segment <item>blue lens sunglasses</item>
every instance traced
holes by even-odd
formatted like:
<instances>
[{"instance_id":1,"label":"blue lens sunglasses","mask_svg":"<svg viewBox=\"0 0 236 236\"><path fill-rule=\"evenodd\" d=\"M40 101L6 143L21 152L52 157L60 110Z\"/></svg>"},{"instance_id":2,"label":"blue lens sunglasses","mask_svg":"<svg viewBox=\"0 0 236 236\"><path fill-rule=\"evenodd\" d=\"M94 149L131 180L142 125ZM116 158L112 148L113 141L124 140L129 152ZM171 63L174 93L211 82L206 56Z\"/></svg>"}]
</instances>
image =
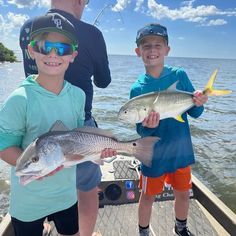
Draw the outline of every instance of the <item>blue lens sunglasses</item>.
<instances>
[{"instance_id":1,"label":"blue lens sunglasses","mask_svg":"<svg viewBox=\"0 0 236 236\"><path fill-rule=\"evenodd\" d=\"M77 45L62 43L58 42L42 41L38 41L34 40L30 42L30 46L32 47L34 51L40 53L44 55L49 55L53 48L54 49L57 55L60 56L72 55L74 51L78 50L77 49Z\"/></svg>"}]
</instances>

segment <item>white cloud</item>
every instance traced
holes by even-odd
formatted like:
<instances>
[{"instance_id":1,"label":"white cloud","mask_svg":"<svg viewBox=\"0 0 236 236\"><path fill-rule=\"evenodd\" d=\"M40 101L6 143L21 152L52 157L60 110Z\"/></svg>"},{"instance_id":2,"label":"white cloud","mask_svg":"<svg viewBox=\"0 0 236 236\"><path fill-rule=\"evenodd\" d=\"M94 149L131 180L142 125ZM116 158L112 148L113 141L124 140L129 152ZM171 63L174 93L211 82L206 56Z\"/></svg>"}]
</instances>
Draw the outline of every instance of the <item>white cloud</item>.
<instances>
[{"instance_id":1,"label":"white cloud","mask_svg":"<svg viewBox=\"0 0 236 236\"><path fill-rule=\"evenodd\" d=\"M0 13L0 29L3 27L4 19L2 15Z\"/></svg>"},{"instance_id":2,"label":"white cloud","mask_svg":"<svg viewBox=\"0 0 236 236\"><path fill-rule=\"evenodd\" d=\"M117 3L113 6L112 10L117 12L118 11L123 11L127 6L128 5L131 3L131 0L117 0Z\"/></svg>"},{"instance_id":3,"label":"white cloud","mask_svg":"<svg viewBox=\"0 0 236 236\"><path fill-rule=\"evenodd\" d=\"M22 14L15 14L11 12L10 11L7 15L8 21L9 19L10 24L12 24L14 28L15 27L22 26L23 23L28 19L30 18L26 15Z\"/></svg>"},{"instance_id":4,"label":"white cloud","mask_svg":"<svg viewBox=\"0 0 236 236\"><path fill-rule=\"evenodd\" d=\"M223 19L217 19L215 20L210 20L207 24L203 24L203 26L216 26L228 24L226 23L228 22Z\"/></svg>"},{"instance_id":5,"label":"white cloud","mask_svg":"<svg viewBox=\"0 0 236 236\"><path fill-rule=\"evenodd\" d=\"M135 10L146 14L154 18L159 20L165 18L173 20L182 20L196 23L200 25L209 25L207 26L216 25L220 25L227 24L227 21L223 19L213 20L209 19L212 17L221 16L231 17L232 16L236 16L236 9L231 9L224 11L218 8L214 5L203 5L195 6L197 1L195 0L185 1L181 2L181 6L178 8L171 9L167 6L157 3L157 0L148 0L146 5L146 1L142 0L133 1L136 3ZM118 0L112 10L115 11L121 11L125 10L131 2L131 0Z\"/></svg>"},{"instance_id":6,"label":"white cloud","mask_svg":"<svg viewBox=\"0 0 236 236\"><path fill-rule=\"evenodd\" d=\"M0 6L3 5L3 0L0 0Z\"/></svg>"},{"instance_id":7,"label":"white cloud","mask_svg":"<svg viewBox=\"0 0 236 236\"><path fill-rule=\"evenodd\" d=\"M181 19L188 21L198 22L205 19L203 18L207 16L212 16L217 14L218 10L215 6L211 5L207 6L203 5L195 7L195 9L189 2L189 5L174 9L168 9L170 8L161 4L157 4L156 1L152 0L148 0L148 7L152 16L157 19L168 18L172 20L176 20Z\"/></svg>"},{"instance_id":8,"label":"white cloud","mask_svg":"<svg viewBox=\"0 0 236 236\"><path fill-rule=\"evenodd\" d=\"M136 6L134 10L135 11L139 11L141 9L144 2L144 0L137 0L136 2Z\"/></svg>"},{"instance_id":9,"label":"white cloud","mask_svg":"<svg viewBox=\"0 0 236 236\"><path fill-rule=\"evenodd\" d=\"M50 1L48 0L8 0L7 2L10 4L15 5L19 8L29 8L31 9L35 7L44 8L49 8L50 6Z\"/></svg>"},{"instance_id":10,"label":"white cloud","mask_svg":"<svg viewBox=\"0 0 236 236\"><path fill-rule=\"evenodd\" d=\"M197 0L189 0L181 2L181 5L190 6L194 5L192 4Z\"/></svg>"},{"instance_id":11,"label":"white cloud","mask_svg":"<svg viewBox=\"0 0 236 236\"><path fill-rule=\"evenodd\" d=\"M6 17L2 17L4 16L0 15L0 32L4 38L5 37L8 36L13 30L17 29L19 30L22 25L29 17L27 15L19 14L15 14L11 12L9 12Z\"/></svg>"}]
</instances>

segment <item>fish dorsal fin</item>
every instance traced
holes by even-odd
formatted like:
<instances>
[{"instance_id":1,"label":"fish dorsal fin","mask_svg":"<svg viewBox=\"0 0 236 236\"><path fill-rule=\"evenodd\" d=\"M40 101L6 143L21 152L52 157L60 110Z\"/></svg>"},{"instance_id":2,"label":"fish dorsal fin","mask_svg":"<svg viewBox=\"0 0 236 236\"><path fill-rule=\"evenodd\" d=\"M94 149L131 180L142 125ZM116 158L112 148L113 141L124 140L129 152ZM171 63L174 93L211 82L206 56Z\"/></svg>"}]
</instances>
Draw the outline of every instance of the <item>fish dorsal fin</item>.
<instances>
[{"instance_id":1,"label":"fish dorsal fin","mask_svg":"<svg viewBox=\"0 0 236 236\"><path fill-rule=\"evenodd\" d=\"M59 120L57 120L52 126L50 130L49 131L49 132L58 131L69 131L69 129L65 126L63 122Z\"/></svg>"},{"instance_id":2,"label":"fish dorsal fin","mask_svg":"<svg viewBox=\"0 0 236 236\"><path fill-rule=\"evenodd\" d=\"M177 84L179 81L177 80L176 82L171 85L167 88L167 91L176 91L177 89L176 90Z\"/></svg>"},{"instance_id":3,"label":"fish dorsal fin","mask_svg":"<svg viewBox=\"0 0 236 236\"><path fill-rule=\"evenodd\" d=\"M72 130L75 131L86 133L93 134L106 137L111 138L117 140L117 139L112 132L108 131L109 130L104 130L99 128L93 127L83 126L85 127L80 127Z\"/></svg>"}]
</instances>

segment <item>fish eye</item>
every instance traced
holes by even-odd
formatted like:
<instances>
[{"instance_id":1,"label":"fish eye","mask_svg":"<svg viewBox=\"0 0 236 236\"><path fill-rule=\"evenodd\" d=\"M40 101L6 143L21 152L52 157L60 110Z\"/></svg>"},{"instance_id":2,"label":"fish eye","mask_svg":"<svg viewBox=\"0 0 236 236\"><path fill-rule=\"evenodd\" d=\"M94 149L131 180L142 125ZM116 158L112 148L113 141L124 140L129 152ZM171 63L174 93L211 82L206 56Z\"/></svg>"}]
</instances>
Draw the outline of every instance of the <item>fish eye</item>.
<instances>
[{"instance_id":1,"label":"fish eye","mask_svg":"<svg viewBox=\"0 0 236 236\"><path fill-rule=\"evenodd\" d=\"M34 163L38 162L39 158L37 155L36 157L34 157L31 159L33 163Z\"/></svg>"},{"instance_id":2,"label":"fish eye","mask_svg":"<svg viewBox=\"0 0 236 236\"><path fill-rule=\"evenodd\" d=\"M137 145L134 141L133 146L137 146Z\"/></svg>"}]
</instances>

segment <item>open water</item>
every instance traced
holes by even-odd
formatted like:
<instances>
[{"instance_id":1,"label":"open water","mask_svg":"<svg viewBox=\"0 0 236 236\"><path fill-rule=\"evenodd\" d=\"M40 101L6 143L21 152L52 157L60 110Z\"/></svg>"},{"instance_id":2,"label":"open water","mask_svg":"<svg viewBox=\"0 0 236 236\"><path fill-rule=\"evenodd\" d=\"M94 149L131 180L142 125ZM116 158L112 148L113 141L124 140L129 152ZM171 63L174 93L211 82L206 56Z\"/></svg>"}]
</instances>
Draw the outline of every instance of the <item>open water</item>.
<instances>
[{"instance_id":1,"label":"open water","mask_svg":"<svg viewBox=\"0 0 236 236\"><path fill-rule=\"evenodd\" d=\"M215 88L222 89L229 89L234 90L232 94L222 97L210 97L207 104L205 106L205 110L201 117L197 119L190 118L191 133L196 156L196 163L193 167L193 174L198 178L230 208L236 213L236 104L236 60L218 59L178 58L169 57L165 62L170 65L184 67L196 90L197 89L203 89L211 74L215 68L220 68L215 84ZM112 82L107 89L99 89L95 88L93 108L93 113L98 123L100 128L111 130L120 140L128 140L138 137L135 131L135 127L118 121L117 117L117 113L120 107L128 100L130 87L140 73L143 73L144 69L140 59L134 56L123 56L113 55L109 57L112 78ZM23 67L22 63L4 63L0 65L0 105L24 78ZM10 169L8 165L0 160L0 221L2 216L7 213L9 200L9 175Z\"/></svg>"}]
</instances>

